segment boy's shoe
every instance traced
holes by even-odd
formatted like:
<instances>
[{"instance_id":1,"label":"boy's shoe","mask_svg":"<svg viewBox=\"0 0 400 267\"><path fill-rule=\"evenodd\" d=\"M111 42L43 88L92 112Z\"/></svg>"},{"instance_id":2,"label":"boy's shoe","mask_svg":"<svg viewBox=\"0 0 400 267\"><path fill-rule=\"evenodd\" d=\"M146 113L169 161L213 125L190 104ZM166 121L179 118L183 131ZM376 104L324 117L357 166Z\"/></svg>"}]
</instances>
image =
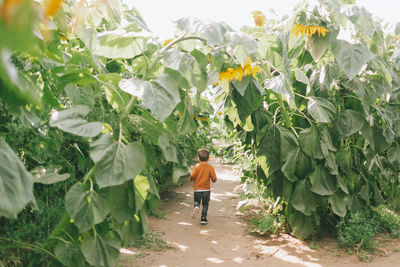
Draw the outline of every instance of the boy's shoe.
<instances>
[{"instance_id":1,"label":"boy's shoe","mask_svg":"<svg viewBox=\"0 0 400 267\"><path fill-rule=\"evenodd\" d=\"M200 206L195 206L192 211L191 216L193 218L195 218L198 213L200 208L198 207Z\"/></svg>"},{"instance_id":2,"label":"boy's shoe","mask_svg":"<svg viewBox=\"0 0 400 267\"><path fill-rule=\"evenodd\" d=\"M204 225L208 223L207 220L207 218L206 217L202 217L201 220L201 224Z\"/></svg>"}]
</instances>

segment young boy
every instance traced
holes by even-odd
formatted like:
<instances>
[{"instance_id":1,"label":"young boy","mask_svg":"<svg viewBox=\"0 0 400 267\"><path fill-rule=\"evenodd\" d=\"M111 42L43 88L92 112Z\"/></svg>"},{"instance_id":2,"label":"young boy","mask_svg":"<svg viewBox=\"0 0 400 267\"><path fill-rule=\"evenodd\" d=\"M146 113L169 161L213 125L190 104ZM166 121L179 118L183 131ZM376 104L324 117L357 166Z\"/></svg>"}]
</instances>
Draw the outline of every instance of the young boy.
<instances>
[{"instance_id":1,"label":"young boy","mask_svg":"<svg viewBox=\"0 0 400 267\"><path fill-rule=\"evenodd\" d=\"M203 206L201 217L201 224L207 224L207 214L210 198L210 179L214 184L217 180L216 174L213 167L207 163L209 159L209 151L203 147L198 150L198 158L199 162L194 168L192 172L190 177L190 181L193 181L194 197L194 207L192 211L192 218L196 218L195 217L199 211L201 202Z\"/></svg>"}]
</instances>

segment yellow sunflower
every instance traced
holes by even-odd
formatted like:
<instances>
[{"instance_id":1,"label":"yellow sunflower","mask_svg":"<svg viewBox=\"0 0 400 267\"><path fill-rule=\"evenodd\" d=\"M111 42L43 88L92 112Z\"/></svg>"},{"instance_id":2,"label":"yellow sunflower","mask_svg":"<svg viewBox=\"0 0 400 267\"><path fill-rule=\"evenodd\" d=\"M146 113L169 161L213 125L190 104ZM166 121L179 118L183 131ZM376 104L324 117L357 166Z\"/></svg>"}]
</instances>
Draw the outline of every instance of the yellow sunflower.
<instances>
[{"instance_id":1,"label":"yellow sunflower","mask_svg":"<svg viewBox=\"0 0 400 267\"><path fill-rule=\"evenodd\" d=\"M218 81L214 84L218 84L221 81L226 81L230 82L235 79L239 81L241 81L244 76L251 75L255 77L257 73L261 72L262 69L253 62L251 62L251 58L249 58L246 62L243 67L233 68L229 68L225 71L220 73Z\"/></svg>"},{"instance_id":2,"label":"yellow sunflower","mask_svg":"<svg viewBox=\"0 0 400 267\"><path fill-rule=\"evenodd\" d=\"M253 15L254 21L256 25L256 26L261 27L263 27L265 23L266 18L264 14L260 11L258 10L256 10L250 13Z\"/></svg>"},{"instance_id":3,"label":"yellow sunflower","mask_svg":"<svg viewBox=\"0 0 400 267\"><path fill-rule=\"evenodd\" d=\"M48 16L54 16L56 14L60 7L63 0L46 0L45 3L45 15Z\"/></svg>"},{"instance_id":4,"label":"yellow sunflower","mask_svg":"<svg viewBox=\"0 0 400 267\"><path fill-rule=\"evenodd\" d=\"M164 47L168 45L173 39L168 39L164 41L163 45Z\"/></svg>"},{"instance_id":5,"label":"yellow sunflower","mask_svg":"<svg viewBox=\"0 0 400 267\"><path fill-rule=\"evenodd\" d=\"M322 26L308 26L297 24L295 24L292 29L292 33L293 33L297 36L299 33L303 35L304 36L312 37L314 34L318 33L318 37L325 37L326 33L330 31L329 30Z\"/></svg>"}]
</instances>

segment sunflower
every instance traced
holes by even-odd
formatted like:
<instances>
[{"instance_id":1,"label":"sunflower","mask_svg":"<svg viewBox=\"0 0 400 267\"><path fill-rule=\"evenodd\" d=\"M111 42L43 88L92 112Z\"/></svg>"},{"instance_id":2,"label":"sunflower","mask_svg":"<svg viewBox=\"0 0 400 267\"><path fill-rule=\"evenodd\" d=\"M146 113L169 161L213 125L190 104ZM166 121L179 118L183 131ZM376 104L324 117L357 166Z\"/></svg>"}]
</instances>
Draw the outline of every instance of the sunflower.
<instances>
[{"instance_id":1,"label":"sunflower","mask_svg":"<svg viewBox=\"0 0 400 267\"><path fill-rule=\"evenodd\" d=\"M250 13L253 15L254 21L256 25L256 26L261 27L263 27L265 23L266 18L264 14L260 11L258 10L256 10Z\"/></svg>"},{"instance_id":2,"label":"sunflower","mask_svg":"<svg viewBox=\"0 0 400 267\"><path fill-rule=\"evenodd\" d=\"M168 45L173 39L168 39L164 41L163 45L164 47Z\"/></svg>"},{"instance_id":3,"label":"sunflower","mask_svg":"<svg viewBox=\"0 0 400 267\"><path fill-rule=\"evenodd\" d=\"M230 82L235 79L239 81L241 81L244 76L253 75L251 76L255 77L257 73L261 72L262 69L260 67L256 66L254 62L251 62L251 61L250 57L246 62L243 67L233 68L229 68L225 71L220 73L218 81L214 84L218 84L221 81L227 80L226 81Z\"/></svg>"},{"instance_id":4,"label":"sunflower","mask_svg":"<svg viewBox=\"0 0 400 267\"><path fill-rule=\"evenodd\" d=\"M0 7L0 18L4 18L4 19L7 23L11 23L15 14L16 11L24 1L22 0L7 0L3 1Z\"/></svg>"},{"instance_id":5,"label":"sunflower","mask_svg":"<svg viewBox=\"0 0 400 267\"><path fill-rule=\"evenodd\" d=\"M63 0L49 0L45 1L45 12L46 16L54 16L56 14L60 7Z\"/></svg>"},{"instance_id":6,"label":"sunflower","mask_svg":"<svg viewBox=\"0 0 400 267\"><path fill-rule=\"evenodd\" d=\"M300 33L304 36L312 37L314 34L318 33L318 37L323 36L321 37L325 37L326 33L330 31L329 30L322 26L308 26L297 24L295 24L292 29L292 34L293 32L296 36Z\"/></svg>"}]
</instances>

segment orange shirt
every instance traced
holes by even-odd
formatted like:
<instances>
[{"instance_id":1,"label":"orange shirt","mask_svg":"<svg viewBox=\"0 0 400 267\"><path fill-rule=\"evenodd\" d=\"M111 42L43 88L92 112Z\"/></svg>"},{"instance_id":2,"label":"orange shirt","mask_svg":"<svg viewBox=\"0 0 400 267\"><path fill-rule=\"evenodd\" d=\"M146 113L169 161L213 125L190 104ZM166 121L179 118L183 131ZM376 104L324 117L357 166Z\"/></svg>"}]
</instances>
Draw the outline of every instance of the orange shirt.
<instances>
[{"instance_id":1,"label":"orange shirt","mask_svg":"<svg viewBox=\"0 0 400 267\"><path fill-rule=\"evenodd\" d=\"M217 180L216 174L214 168L210 165L205 162L200 162L200 163L196 165L192 171L190 178L190 181L194 181L193 185L193 189L196 190L210 190L210 180L215 183Z\"/></svg>"}]
</instances>

